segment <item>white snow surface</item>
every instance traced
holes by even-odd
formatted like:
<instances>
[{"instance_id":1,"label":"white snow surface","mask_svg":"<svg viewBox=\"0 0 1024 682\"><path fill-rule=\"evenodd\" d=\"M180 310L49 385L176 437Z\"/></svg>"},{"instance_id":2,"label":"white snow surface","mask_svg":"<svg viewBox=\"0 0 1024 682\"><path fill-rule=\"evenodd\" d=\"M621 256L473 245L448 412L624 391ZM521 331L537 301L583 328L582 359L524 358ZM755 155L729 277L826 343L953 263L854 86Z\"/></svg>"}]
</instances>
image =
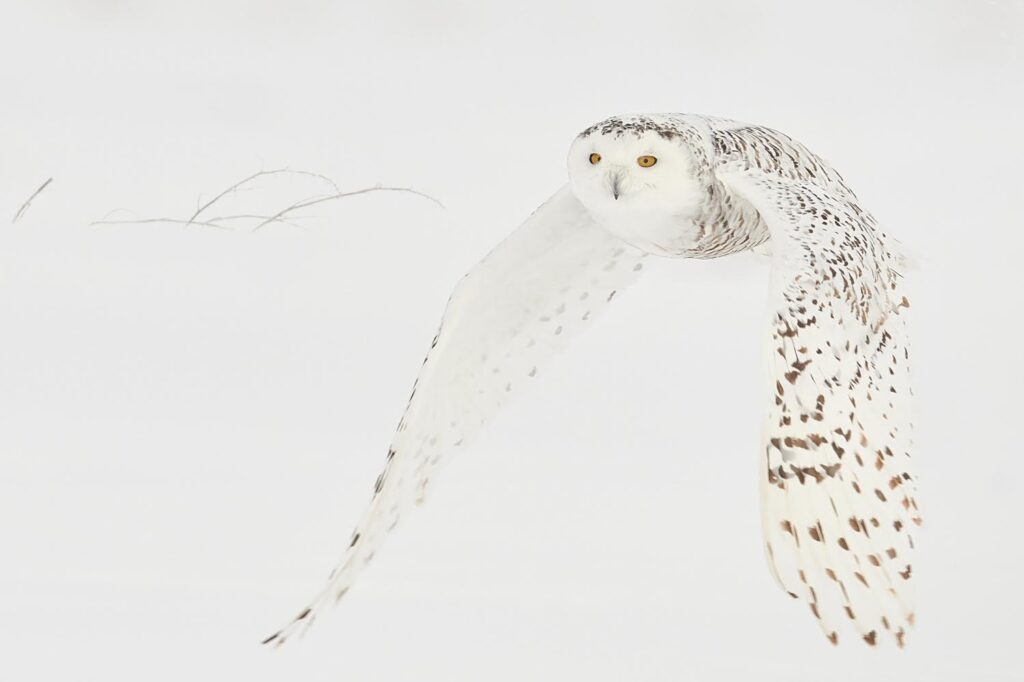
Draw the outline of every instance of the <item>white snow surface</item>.
<instances>
[{"instance_id":1,"label":"white snow surface","mask_svg":"<svg viewBox=\"0 0 1024 682\"><path fill-rule=\"evenodd\" d=\"M1021 216L1022 10L1018 2L516 2L151 2L51 0L4 4L0 16L0 675L3 680L304 680L409 681L634 680L1024 680L1022 502ZM768 262L748 254L712 262L652 261L649 273L443 472L427 503L400 528L344 601L300 640L274 651L258 645L317 591L363 508L447 296L458 277L565 181L565 152L577 131L613 113L691 110L783 129L832 162L885 227L908 245L921 263L908 275L919 416L916 460L926 526L917 541L918 624L905 649L827 644L812 619L773 584L762 551L757 482L764 372L760 364ZM273 224L255 233L165 224L89 226L106 214L187 217L198 201L256 170L283 167L325 173L346 190L382 184L410 186L442 200L445 210L411 194L368 194L306 210L299 228ZM283 202L318 185L296 177L229 197L231 210ZM33 189L53 179L16 225L8 222Z\"/></svg>"}]
</instances>

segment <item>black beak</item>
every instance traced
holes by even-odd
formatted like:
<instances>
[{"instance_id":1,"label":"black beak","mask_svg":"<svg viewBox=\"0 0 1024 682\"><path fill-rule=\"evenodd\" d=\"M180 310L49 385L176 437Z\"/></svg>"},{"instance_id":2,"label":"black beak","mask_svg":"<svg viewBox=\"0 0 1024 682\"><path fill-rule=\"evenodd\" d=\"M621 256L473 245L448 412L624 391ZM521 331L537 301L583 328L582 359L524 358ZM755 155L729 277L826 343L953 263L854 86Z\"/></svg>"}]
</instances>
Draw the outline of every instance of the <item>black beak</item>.
<instances>
[{"instance_id":1,"label":"black beak","mask_svg":"<svg viewBox=\"0 0 1024 682\"><path fill-rule=\"evenodd\" d=\"M620 191L620 177L617 173L613 178L612 183L612 191L613 197L616 201L619 197Z\"/></svg>"}]
</instances>

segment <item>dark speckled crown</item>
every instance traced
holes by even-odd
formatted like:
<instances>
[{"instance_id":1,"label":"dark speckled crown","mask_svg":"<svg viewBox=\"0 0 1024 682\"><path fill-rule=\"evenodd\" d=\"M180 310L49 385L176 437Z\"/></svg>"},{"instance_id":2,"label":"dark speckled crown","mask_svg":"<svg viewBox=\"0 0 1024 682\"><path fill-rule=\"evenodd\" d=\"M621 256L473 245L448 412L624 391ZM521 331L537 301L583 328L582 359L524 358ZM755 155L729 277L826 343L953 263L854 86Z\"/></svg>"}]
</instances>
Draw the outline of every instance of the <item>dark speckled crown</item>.
<instances>
[{"instance_id":1,"label":"dark speckled crown","mask_svg":"<svg viewBox=\"0 0 1024 682\"><path fill-rule=\"evenodd\" d=\"M618 138L628 134L632 134L639 138L644 134L650 132L655 133L665 139L674 139L681 135L676 121L668 118L655 119L648 116L639 115L626 117L612 117L593 125L580 133L579 138L585 138L595 133L603 135L613 135Z\"/></svg>"}]
</instances>

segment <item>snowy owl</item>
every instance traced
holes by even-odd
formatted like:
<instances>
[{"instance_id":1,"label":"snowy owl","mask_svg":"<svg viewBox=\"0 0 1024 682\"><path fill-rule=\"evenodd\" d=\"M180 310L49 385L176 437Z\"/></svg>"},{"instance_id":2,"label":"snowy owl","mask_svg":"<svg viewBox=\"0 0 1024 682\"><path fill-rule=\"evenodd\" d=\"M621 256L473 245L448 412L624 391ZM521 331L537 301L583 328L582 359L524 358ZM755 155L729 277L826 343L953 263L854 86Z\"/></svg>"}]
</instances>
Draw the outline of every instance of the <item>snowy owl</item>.
<instances>
[{"instance_id":1,"label":"snowy owl","mask_svg":"<svg viewBox=\"0 0 1024 682\"><path fill-rule=\"evenodd\" d=\"M806 602L829 640L837 644L842 621L871 646L887 633L901 647L915 619L910 589L913 528L921 524L910 467L911 434L907 336L898 249L831 166L792 138L765 127L699 115L663 114L612 117L586 129L571 143L567 183L464 277L453 291L375 485L371 502L322 592L286 626L264 641L278 645L311 623L323 608L341 598L406 511L424 497L439 463L462 448L509 397L530 384L540 366L642 274L645 257L712 258L737 253L771 241L770 323L763 333L769 374L760 456L764 545L770 570L787 595Z\"/></svg>"}]
</instances>

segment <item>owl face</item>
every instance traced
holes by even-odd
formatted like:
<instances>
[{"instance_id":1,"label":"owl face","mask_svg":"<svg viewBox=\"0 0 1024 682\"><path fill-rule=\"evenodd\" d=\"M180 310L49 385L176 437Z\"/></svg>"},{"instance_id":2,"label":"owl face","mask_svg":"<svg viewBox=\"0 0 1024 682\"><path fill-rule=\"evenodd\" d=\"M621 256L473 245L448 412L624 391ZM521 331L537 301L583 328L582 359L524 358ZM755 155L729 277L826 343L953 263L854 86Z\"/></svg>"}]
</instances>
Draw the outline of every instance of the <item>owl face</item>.
<instances>
[{"instance_id":1,"label":"owl face","mask_svg":"<svg viewBox=\"0 0 1024 682\"><path fill-rule=\"evenodd\" d=\"M579 135L571 147L568 160L570 184L575 195L597 222L624 240L650 253L666 256L682 256L695 245L697 231L692 220L699 215L704 192L693 172L694 162L688 147L679 137L657 130L648 130L598 125Z\"/></svg>"}]
</instances>

